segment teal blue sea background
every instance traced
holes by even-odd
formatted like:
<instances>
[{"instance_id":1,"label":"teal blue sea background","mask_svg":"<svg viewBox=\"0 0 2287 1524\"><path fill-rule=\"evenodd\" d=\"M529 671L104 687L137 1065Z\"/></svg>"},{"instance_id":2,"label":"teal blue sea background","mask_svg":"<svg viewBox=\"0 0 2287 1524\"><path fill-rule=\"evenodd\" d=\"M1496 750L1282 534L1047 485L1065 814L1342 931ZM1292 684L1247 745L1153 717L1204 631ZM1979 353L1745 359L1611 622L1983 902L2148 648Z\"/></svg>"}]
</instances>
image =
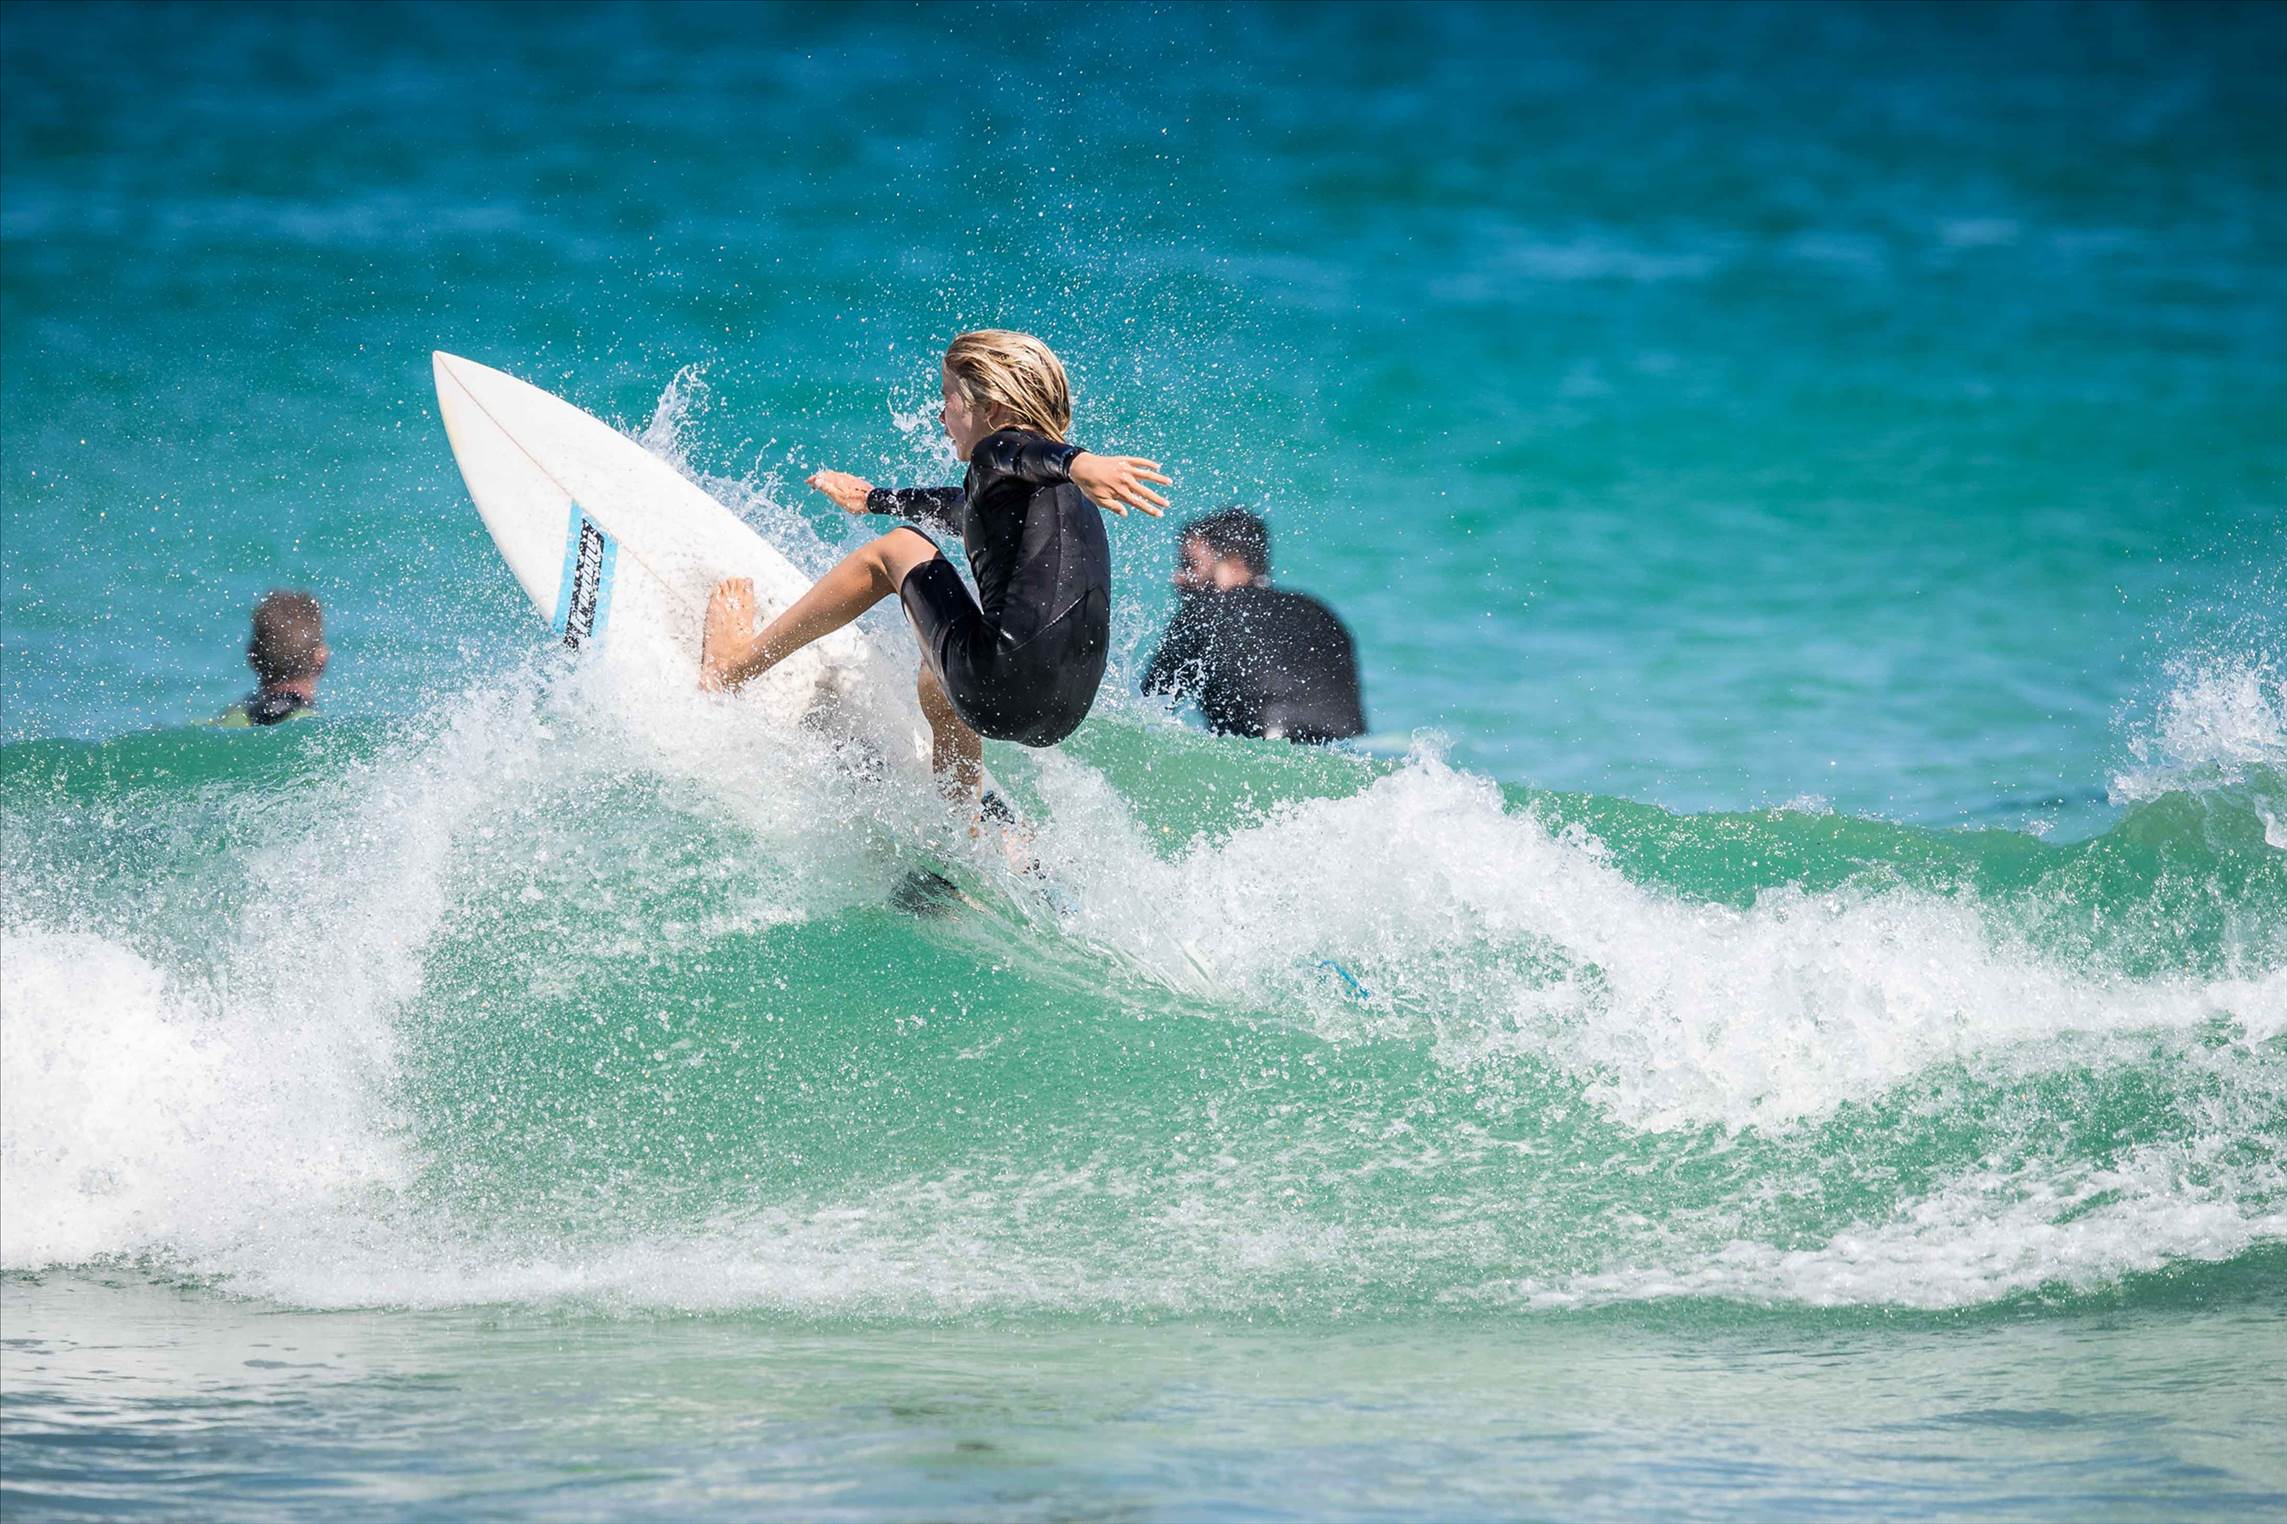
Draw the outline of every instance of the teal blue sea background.
<instances>
[{"instance_id":1,"label":"teal blue sea background","mask_svg":"<svg viewBox=\"0 0 2287 1524\"><path fill-rule=\"evenodd\" d=\"M1592 1518L2287 1517L2287 1167L2287 11L2277 6L54 6L0 7L0 1489L11 1517ZM1057 753L987 756L1032 821L1048 894L967 836L916 778L852 779L821 742L561 661L482 533L436 419L429 352L460 352L550 388L657 448L815 572L868 534L800 485L819 466L932 484L956 475L931 418L942 344L987 323L1040 332L1072 370L1080 442L1158 457L1177 480L1170 522L1118 521L1114 673L1089 725ZM1372 737L1343 752L1203 737L1132 691L1167 614L1176 520L1239 501L1270 517L1277 580L1328 599L1358 637ZM318 721L258 734L195 725L241 695L247 609L281 584L321 596L335 655ZM958 913L916 919L890 893L924 864L962 881ZM901 663L910 637L885 614L865 639Z\"/></svg>"}]
</instances>

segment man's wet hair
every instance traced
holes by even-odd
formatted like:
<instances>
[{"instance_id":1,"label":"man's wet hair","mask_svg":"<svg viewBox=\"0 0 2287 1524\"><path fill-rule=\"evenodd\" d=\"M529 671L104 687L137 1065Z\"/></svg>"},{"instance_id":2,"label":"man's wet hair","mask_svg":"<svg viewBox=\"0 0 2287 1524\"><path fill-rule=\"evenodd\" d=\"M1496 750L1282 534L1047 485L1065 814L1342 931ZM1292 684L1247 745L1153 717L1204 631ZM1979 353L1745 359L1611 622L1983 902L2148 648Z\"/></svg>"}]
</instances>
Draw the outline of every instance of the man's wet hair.
<instances>
[{"instance_id":1,"label":"man's wet hair","mask_svg":"<svg viewBox=\"0 0 2287 1524\"><path fill-rule=\"evenodd\" d=\"M1184 524L1182 539L1199 538L1217 558L1236 557L1257 577L1268 575L1270 568L1268 528L1263 519L1243 508L1234 505Z\"/></svg>"},{"instance_id":2,"label":"man's wet hair","mask_svg":"<svg viewBox=\"0 0 2287 1524\"><path fill-rule=\"evenodd\" d=\"M254 609L248 652L249 663L263 684L309 676L319 668L319 654L324 644L322 611L317 600L307 592L279 590L267 594Z\"/></svg>"}]
</instances>

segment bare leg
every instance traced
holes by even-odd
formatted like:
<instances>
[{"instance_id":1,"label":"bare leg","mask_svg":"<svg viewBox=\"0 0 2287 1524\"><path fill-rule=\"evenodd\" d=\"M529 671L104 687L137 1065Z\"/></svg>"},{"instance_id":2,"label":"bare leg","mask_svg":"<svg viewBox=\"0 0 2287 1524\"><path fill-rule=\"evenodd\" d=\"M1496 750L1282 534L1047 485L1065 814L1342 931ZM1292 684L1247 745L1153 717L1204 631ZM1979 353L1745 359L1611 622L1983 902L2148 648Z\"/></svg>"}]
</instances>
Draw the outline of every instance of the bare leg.
<instances>
[{"instance_id":1,"label":"bare leg","mask_svg":"<svg viewBox=\"0 0 2287 1524\"><path fill-rule=\"evenodd\" d=\"M954 803L975 803L982 791L981 738L960 717L933 671L925 663L920 670L917 686L921 707L931 731L932 765L942 792Z\"/></svg>"},{"instance_id":2,"label":"bare leg","mask_svg":"<svg viewBox=\"0 0 2287 1524\"><path fill-rule=\"evenodd\" d=\"M752 632L756 606L751 580L729 579L715 587L706 612L701 664L701 685L713 690L734 689L764 673L797 650L847 625L876 603L896 594L908 572L938 555L934 545L921 535L894 531L851 553L759 633Z\"/></svg>"},{"instance_id":3,"label":"bare leg","mask_svg":"<svg viewBox=\"0 0 2287 1524\"><path fill-rule=\"evenodd\" d=\"M950 803L973 810L969 832L972 838L982 837L997 818L982 807L983 779L981 737L958 715L935 673L924 663L916 684L921 706L931 728L932 762L940 792ZM1008 813L1004 802L996 829L997 840L1011 870L1038 875L1039 867L1034 850L1033 832Z\"/></svg>"}]
</instances>

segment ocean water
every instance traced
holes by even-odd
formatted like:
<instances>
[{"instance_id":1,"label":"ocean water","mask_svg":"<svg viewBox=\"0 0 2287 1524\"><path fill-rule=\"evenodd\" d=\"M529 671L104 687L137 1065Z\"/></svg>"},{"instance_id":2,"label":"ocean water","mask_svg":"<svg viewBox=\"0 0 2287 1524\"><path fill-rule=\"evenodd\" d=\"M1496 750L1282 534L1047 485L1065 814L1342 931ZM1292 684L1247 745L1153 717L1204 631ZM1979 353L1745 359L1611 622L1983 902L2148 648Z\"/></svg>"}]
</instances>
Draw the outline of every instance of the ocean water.
<instances>
[{"instance_id":1,"label":"ocean water","mask_svg":"<svg viewBox=\"0 0 2287 1524\"><path fill-rule=\"evenodd\" d=\"M2276 6L9 7L0 11L0 1486L12 1517L2158 1519L2287 1516L2287 97L2287 12ZM1278 580L1328 598L1358 636L1372 737L1342 752L1204 737L1132 691L1167 612L1174 523L1116 522L1115 670L1090 724L1051 754L990 748L1049 887L970 839L910 768L854 779L822 738L561 659L482 537L436 420L427 356L441 346L526 375L637 434L816 570L865 536L800 484L818 466L938 483L956 469L930 421L940 346L983 323L1040 331L1072 367L1079 440L1167 461L1180 517L1238 500L1268 512ZM255 735L193 725L240 695L246 609L277 584L320 593L335 653L320 721ZM931 918L891 903L917 865L954 874L969 901ZM912 660L888 615L863 627L886 667Z\"/></svg>"}]
</instances>

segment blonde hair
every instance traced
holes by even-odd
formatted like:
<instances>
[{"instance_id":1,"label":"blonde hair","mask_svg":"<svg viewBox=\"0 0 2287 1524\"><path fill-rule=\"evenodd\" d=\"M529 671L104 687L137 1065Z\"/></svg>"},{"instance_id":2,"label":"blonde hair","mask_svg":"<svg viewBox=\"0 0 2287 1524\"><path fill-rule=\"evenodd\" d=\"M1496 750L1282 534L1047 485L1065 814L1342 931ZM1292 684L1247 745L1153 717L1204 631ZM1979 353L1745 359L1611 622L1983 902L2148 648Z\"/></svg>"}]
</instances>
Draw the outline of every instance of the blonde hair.
<instances>
[{"instance_id":1,"label":"blonde hair","mask_svg":"<svg viewBox=\"0 0 2287 1524\"><path fill-rule=\"evenodd\" d=\"M974 405L999 407L1016 425L1062 442L1071 420L1071 394L1065 371L1057 356L1039 339L1012 330L986 329L960 334L948 347L943 364Z\"/></svg>"}]
</instances>

